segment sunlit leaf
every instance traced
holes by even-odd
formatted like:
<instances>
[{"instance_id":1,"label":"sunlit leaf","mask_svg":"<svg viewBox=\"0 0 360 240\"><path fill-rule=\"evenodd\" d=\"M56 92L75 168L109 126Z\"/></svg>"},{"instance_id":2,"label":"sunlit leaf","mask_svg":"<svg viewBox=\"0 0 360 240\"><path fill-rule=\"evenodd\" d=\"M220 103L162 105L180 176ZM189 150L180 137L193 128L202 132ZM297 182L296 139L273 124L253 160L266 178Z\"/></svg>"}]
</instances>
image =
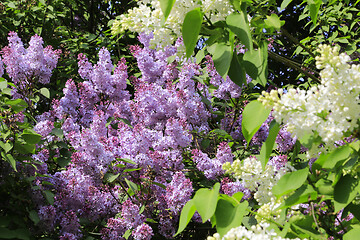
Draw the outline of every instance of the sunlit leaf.
<instances>
[{"instance_id":1,"label":"sunlit leaf","mask_svg":"<svg viewBox=\"0 0 360 240\"><path fill-rule=\"evenodd\" d=\"M303 185L307 178L309 172L309 168L305 168L300 170L288 173L282 176L275 186L273 187L272 192L277 196L281 196L289 193L299 188Z\"/></svg>"},{"instance_id":2,"label":"sunlit leaf","mask_svg":"<svg viewBox=\"0 0 360 240\"><path fill-rule=\"evenodd\" d=\"M220 184L216 183L212 189L201 188L196 192L194 197L193 200L197 210L201 217L203 222L207 221L209 219L214 215L216 208L220 186Z\"/></svg>"},{"instance_id":3,"label":"sunlit leaf","mask_svg":"<svg viewBox=\"0 0 360 240\"><path fill-rule=\"evenodd\" d=\"M164 16L164 20L166 21L170 13L175 2L175 0L159 0L160 2L160 6Z\"/></svg>"},{"instance_id":4,"label":"sunlit leaf","mask_svg":"<svg viewBox=\"0 0 360 240\"><path fill-rule=\"evenodd\" d=\"M266 120L270 113L270 110L265 108L259 101L253 101L246 105L246 106L243 112L242 117L242 132L248 144L249 144L251 140L254 135L259 129L265 120Z\"/></svg>"},{"instance_id":5,"label":"sunlit leaf","mask_svg":"<svg viewBox=\"0 0 360 240\"><path fill-rule=\"evenodd\" d=\"M196 207L193 200L189 200L184 206L181 212L179 223L179 225L177 233L176 232L175 236L182 232L186 227L195 213L196 209Z\"/></svg>"},{"instance_id":6,"label":"sunlit leaf","mask_svg":"<svg viewBox=\"0 0 360 240\"><path fill-rule=\"evenodd\" d=\"M193 10L188 12L185 17L182 27L182 32L184 44L186 48L186 57L189 58L192 54L195 48L198 38L198 36L200 32L201 26L203 19L203 14L200 9L201 8L197 8Z\"/></svg>"}]
</instances>

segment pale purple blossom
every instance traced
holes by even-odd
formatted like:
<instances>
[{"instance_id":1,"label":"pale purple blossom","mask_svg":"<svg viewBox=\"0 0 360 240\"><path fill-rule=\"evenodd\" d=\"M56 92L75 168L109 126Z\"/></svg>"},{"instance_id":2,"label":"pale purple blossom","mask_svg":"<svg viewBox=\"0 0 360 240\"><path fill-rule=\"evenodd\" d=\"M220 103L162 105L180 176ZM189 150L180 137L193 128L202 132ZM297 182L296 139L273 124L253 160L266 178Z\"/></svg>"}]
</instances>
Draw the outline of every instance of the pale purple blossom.
<instances>
[{"instance_id":1,"label":"pale purple blossom","mask_svg":"<svg viewBox=\"0 0 360 240\"><path fill-rule=\"evenodd\" d=\"M238 181L233 181L231 180L227 177L226 177L222 179L221 184L221 191L226 194L231 196L236 193L238 192L242 192L244 193L244 197L243 195L242 200L249 199L252 195L251 196L251 191L247 188L245 188L242 182Z\"/></svg>"},{"instance_id":2,"label":"pale purple blossom","mask_svg":"<svg viewBox=\"0 0 360 240\"><path fill-rule=\"evenodd\" d=\"M152 229L148 224L144 223L143 224L138 226L132 233L133 236L135 240L150 240L154 234Z\"/></svg>"},{"instance_id":3,"label":"pale purple blossom","mask_svg":"<svg viewBox=\"0 0 360 240\"><path fill-rule=\"evenodd\" d=\"M23 43L16 33L10 32L8 37L9 45L3 48L1 52L2 54L3 62L6 67L6 72L16 85L22 90L27 86L29 87L37 81L43 84L49 83L53 68L55 68L61 52L60 50L53 50L51 46L44 48L43 45L43 40L39 35L34 35L29 42L29 47L25 50Z\"/></svg>"},{"instance_id":4,"label":"pale purple blossom","mask_svg":"<svg viewBox=\"0 0 360 240\"><path fill-rule=\"evenodd\" d=\"M192 150L193 160L196 164L196 166L198 170L203 172L206 178L210 179L214 179L218 176L224 172L224 170L222 170L222 166L221 163L216 164L218 160L216 158L212 159L205 153L197 149L193 149L195 150Z\"/></svg>"},{"instance_id":5,"label":"pale purple blossom","mask_svg":"<svg viewBox=\"0 0 360 240\"><path fill-rule=\"evenodd\" d=\"M78 237L81 237L82 235L81 233L79 219L74 211L70 210L66 212L65 213L60 220L61 232L64 233L70 233Z\"/></svg>"},{"instance_id":6,"label":"pale purple blossom","mask_svg":"<svg viewBox=\"0 0 360 240\"><path fill-rule=\"evenodd\" d=\"M54 226L56 219L57 214L56 211L55 207L51 205L46 205L48 206L43 206L39 209L38 213L40 220L41 226L42 226L49 231L49 230L51 231L54 227Z\"/></svg>"},{"instance_id":7,"label":"pale purple blossom","mask_svg":"<svg viewBox=\"0 0 360 240\"><path fill-rule=\"evenodd\" d=\"M0 76L1 78L4 73L4 66L0 55Z\"/></svg>"},{"instance_id":8,"label":"pale purple blossom","mask_svg":"<svg viewBox=\"0 0 360 240\"><path fill-rule=\"evenodd\" d=\"M44 137L48 136L52 131L54 127L54 122L48 120L44 120L39 122L35 125L34 129L36 132Z\"/></svg>"},{"instance_id":9,"label":"pale purple blossom","mask_svg":"<svg viewBox=\"0 0 360 240\"><path fill-rule=\"evenodd\" d=\"M167 203L168 208L176 215L179 215L182 208L190 198L193 192L192 184L190 180L191 179L186 178L184 174L181 172L177 172L173 177L172 181L167 185L166 190L166 194L165 198Z\"/></svg>"},{"instance_id":10,"label":"pale purple blossom","mask_svg":"<svg viewBox=\"0 0 360 240\"><path fill-rule=\"evenodd\" d=\"M277 170L281 170L279 169L284 168L288 161L288 159L287 155L278 155L271 157L269 161L269 165L275 166Z\"/></svg>"},{"instance_id":11,"label":"pale purple blossom","mask_svg":"<svg viewBox=\"0 0 360 240\"><path fill-rule=\"evenodd\" d=\"M286 125L280 129L275 141L277 145L277 148L280 152L285 153L293 149L294 146L296 142L296 138L294 138L290 135L292 134L285 129L287 129Z\"/></svg>"},{"instance_id":12,"label":"pale purple blossom","mask_svg":"<svg viewBox=\"0 0 360 240\"><path fill-rule=\"evenodd\" d=\"M126 227L126 229L136 228L138 226L142 224L145 220L145 218L143 214L140 214L140 209L138 205L134 204L129 200L126 200L122 205L121 214L123 221L123 223Z\"/></svg>"},{"instance_id":13,"label":"pale purple blossom","mask_svg":"<svg viewBox=\"0 0 360 240\"><path fill-rule=\"evenodd\" d=\"M61 235L59 239L62 240L77 240L78 238L78 236L74 234L70 233L66 233L68 232L64 233L65 234Z\"/></svg>"},{"instance_id":14,"label":"pale purple blossom","mask_svg":"<svg viewBox=\"0 0 360 240\"><path fill-rule=\"evenodd\" d=\"M125 226L123 223L122 219L113 218L109 218L107 221L107 228L103 228L102 231L102 239L107 240L120 239L118 240L126 239L122 237L126 230Z\"/></svg>"}]
</instances>

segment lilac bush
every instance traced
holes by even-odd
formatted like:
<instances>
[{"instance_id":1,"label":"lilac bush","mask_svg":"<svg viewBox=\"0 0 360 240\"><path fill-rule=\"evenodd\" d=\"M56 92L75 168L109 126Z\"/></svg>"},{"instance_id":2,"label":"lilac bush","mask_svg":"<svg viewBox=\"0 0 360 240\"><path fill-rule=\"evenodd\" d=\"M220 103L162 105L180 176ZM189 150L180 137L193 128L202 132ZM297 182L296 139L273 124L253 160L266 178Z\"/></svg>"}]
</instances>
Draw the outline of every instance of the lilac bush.
<instances>
[{"instance_id":1,"label":"lilac bush","mask_svg":"<svg viewBox=\"0 0 360 240\"><path fill-rule=\"evenodd\" d=\"M73 150L71 157L71 163L61 170L53 174L49 172L47 177L39 177L40 187L55 192L53 210L57 212L57 218L52 220L55 232L58 227L62 236L69 233L79 238L82 233L78 220L84 218L95 225L102 219L107 219L107 225L102 231L103 239L122 238L128 229L136 239L149 239L155 230L170 239L174 234L181 209L190 198L193 192L192 182L186 175L187 167L184 163L192 149L196 150L193 134L197 132L209 132L210 109L202 100L203 95L210 99L207 86L194 81L193 77L201 75L203 71L199 65L186 61L181 68L176 68L176 62L167 63L167 58L176 53L175 46L157 50L148 48L151 35L141 34L139 38L144 47L132 46L131 50L138 63L142 75L138 78L130 78L135 90L133 98L128 91L126 81L128 77L125 61L121 60L115 67L112 63L109 52L105 49L100 49L98 62L92 65L83 54L79 54L79 73L84 81L77 83L70 79L66 82L63 98L54 101L52 110L39 116L35 130L42 135L45 142L39 148L47 149L55 141L67 141ZM193 159L200 171L213 171L216 167L215 174L209 178L221 177L224 172L221 168L222 163L233 160L230 147L225 142L221 143L214 159L206 159L210 164ZM41 213L50 206L43 203L38 206L42 221L49 221L49 217ZM147 218L159 222L158 229L153 229L154 225L146 224ZM52 134L54 130L63 132L63 138ZM44 181L52 182L51 186L40 184ZM43 159L42 155L35 155L44 162L50 159ZM108 178L115 176L109 183ZM71 220L72 229L68 227Z\"/></svg>"},{"instance_id":2,"label":"lilac bush","mask_svg":"<svg viewBox=\"0 0 360 240\"><path fill-rule=\"evenodd\" d=\"M121 59L115 66L112 62L110 52L104 48L100 49L97 64L92 64L83 53L78 55L80 82L70 79L66 82L62 98L52 100L51 110L37 116L34 130L42 137L32 158L36 163L30 173L36 176L32 193L39 218L39 227L50 236L56 236L62 239L77 239L87 236L91 227L101 234L101 239L126 239L129 235L136 239L150 239L154 236L172 239L176 231L181 211L199 187L200 180L209 185L220 181L222 192L229 195L239 192L244 192L243 200L253 198L255 193L233 177L227 177L223 168L224 163L232 164L235 157L233 143L244 145L244 138L241 131L241 111L247 103L238 99L246 86L237 86L228 77L225 81L216 71L211 57L207 55L205 64L197 64L189 60L185 61L176 56L177 46L155 49L149 48L152 35L140 34L139 39L142 45L131 46L130 50L135 58L141 73L139 77L129 76L125 59ZM41 37L34 36L26 50L15 33L11 33L9 38L10 44L2 51L6 71L18 88L13 95L20 94L23 86L30 87L37 82L47 84L60 53L48 47L43 49ZM268 135L269 125L274 118L270 116L255 135L249 146L255 146L254 155ZM295 141L283 127L278 144L278 151L284 153L292 149ZM271 157L270 163L280 169L288 161L285 155ZM226 132L228 136L218 136L214 129ZM200 220L199 215L194 215L194 224ZM217 113L223 110L227 112L223 117ZM135 90L130 93L128 81ZM235 102L234 106L230 107L229 102ZM173 55L175 60L169 60Z\"/></svg>"}]
</instances>

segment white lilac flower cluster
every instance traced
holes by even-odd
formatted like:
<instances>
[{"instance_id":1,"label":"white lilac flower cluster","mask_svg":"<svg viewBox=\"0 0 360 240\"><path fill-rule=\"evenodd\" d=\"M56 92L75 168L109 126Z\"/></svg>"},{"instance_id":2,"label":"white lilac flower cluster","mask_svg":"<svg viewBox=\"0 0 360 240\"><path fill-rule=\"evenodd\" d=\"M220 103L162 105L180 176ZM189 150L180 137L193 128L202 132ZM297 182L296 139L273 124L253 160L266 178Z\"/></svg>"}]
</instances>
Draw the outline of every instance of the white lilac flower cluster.
<instances>
[{"instance_id":1,"label":"white lilac flower cluster","mask_svg":"<svg viewBox=\"0 0 360 240\"><path fill-rule=\"evenodd\" d=\"M255 192L254 197L259 204L259 205L263 205L269 202L273 196L271 190L272 188L278 181L287 171L285 167L278 169L274 166L268 165L267 164L263 172L261 164L255 157L249 157L241 161L238 159L233 162L234 163L227 162L223 165L223 169L226 170L226 173L233 173L234 177L243 183L244 187L248 188L250 191Z\"/></svg>"},{"instance_id":2,"label":"white lilac flower cluster","mask_svg":"<svg viewBox=\"0 0 360 240\"><path fill-rule=\"evenodd\" d=\"M283 175L287 172L290 167L287 163L284 167L278 168L275 166L270 165L266 165L265 169L263 170L260 162L254 157L249 157L241 161L237 159L231 165L229 161L223 165L223 169L226 170L226 173L232 173L237 180L241 182L243 186L253 192L254 199L257 201L260 207L256 216L257 222L263 222L267 219L277 219L280 215L281 211L276 209L281 205L282 198L277 199L272 193L272 189Z\"/></svg>"},{"instance_id":3,"label":"white lilac flower cluster","mask_svg":"<svg viewBox=\"0 0 360 240\"><path fill-rule=\"evenodd\" d=\"M177 0L172 9L165 23L164 22L159 0L138 0L138 7L130 9L127 13L119 16L118 19L113 22L112 33L114 35L120 34L127 30L138 33L144 32L148 34L153 31L154 37L151 41L151 45L153 48L157 46L165 46L173 44L181 35L181 27L185 17L188 12L196 8L201 8L202 11L210 21L214 22L225 19L233 10L228 0L205 0L201 1L189 0Z\"/></svg>"},{"instance_id":4,"label":"white lilac flower cluster","mask_svg":"<svg viewBox=\"0 0 360 240\"><path fill-rule=\"evenodd\" d=\"M212 236L208 236L207 240L244 240L248 239L251 240L286 240L290 238L283 238L279 236L275 233L273 229L268 229L269 225L269 224L264 223L256 225L257 226L253 225L249 231L245 227L241 226L240 227L230 229L222 239L220 236L220 234L216 233ZM298 239L300 238L295 238Z\"/></svg>"},{"instance_id":5,"label":"white lilac flower cluster","mask_svg":"<svg viewBox=\"0 0 360 240\"><path fill-rule=\"evenodd\" d=\"M267 107L273 109L273 115L277 121L287 124L287 129L294 136L300 138L308 134L318 134L329 149L334 145L335 141L341 140L346 132L351 132L358 126L357 121L360 111L360 101L359 97L360 91L360 65L349 65L350 57L344 53L339 54L339 47L332 48L327 45L320 45L318 50L322 56L316 56L316 65L318 69L322 69L320 73L321 79L321 84L306 91L298 89L289 89L286 94L283 89L273 90L269 93L263 92L259 100Z\"/></svg>"}]
</instances>

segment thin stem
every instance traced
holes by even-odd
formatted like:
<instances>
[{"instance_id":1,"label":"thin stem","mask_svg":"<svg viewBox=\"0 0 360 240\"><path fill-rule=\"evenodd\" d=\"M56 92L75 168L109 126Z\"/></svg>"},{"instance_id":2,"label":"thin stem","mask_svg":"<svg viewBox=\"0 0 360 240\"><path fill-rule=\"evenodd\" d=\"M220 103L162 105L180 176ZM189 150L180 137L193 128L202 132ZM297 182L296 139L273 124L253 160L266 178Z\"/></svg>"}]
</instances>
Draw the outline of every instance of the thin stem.
<instances>
[{"instance_id":1,"label":"thin stem","mask_svg":"<svg viewBox=\"0 0 360 240\"><path fill-rule=\"evenodd\" d=\"M317 82L320 83L320 80L317 78L312 74L308 72L301 68L304 66L298 66L298 63L296 63L284 57L270 51L268 51L269 57L273 59L283 63L285 65L295 69L298 71L299 71L308 77Z\"/></svg>"},{"instance_id":2,"label":"thin stem","mask_svg":"<svg viewBox=\"0 0 360 240\"><path fill-rule=\"evenodd\" d=\"M316 56L315 55L311 50L304 45L297 39L289 33L286 29L282 27L281 29L281 33L285 36L287 37L296 44L302 47L305 51L309 53L309 55L313 57L315 59Z\"/></svg>"},{"instance_id":3,"label":"thin stem","mask_svg":"<svg viewBox=\"0 0 360 240\"><path fill-rule=\"evenodd\" d=\"M210 26L214 26L213 25L209 18L204 14L204 16L207 21L210 25Z\"/></svg>"},{"instance_id":4,"label":"thin stem","mask_svg":"<svg viewBox=\"0 0 360 240\"><path fill-rule=\"evenodd\" d=\"M311 214L318 230L320 229L316 219L315 214L314 206L313 202L310 203L311 207L311 213L313 214Z\"/></svg>"},{"instance_id":5,"label":"thin stem","mask_svg":"<svg viewBox=\"0 0 360 240\"><path fill-rule=\"evenodd\" d=\"M109 191L112 196L118 203L118 204L122 205L122 202L117 198L116 198L114 194L111 190L110 188Z\"/></svg>"}]
</instances>

